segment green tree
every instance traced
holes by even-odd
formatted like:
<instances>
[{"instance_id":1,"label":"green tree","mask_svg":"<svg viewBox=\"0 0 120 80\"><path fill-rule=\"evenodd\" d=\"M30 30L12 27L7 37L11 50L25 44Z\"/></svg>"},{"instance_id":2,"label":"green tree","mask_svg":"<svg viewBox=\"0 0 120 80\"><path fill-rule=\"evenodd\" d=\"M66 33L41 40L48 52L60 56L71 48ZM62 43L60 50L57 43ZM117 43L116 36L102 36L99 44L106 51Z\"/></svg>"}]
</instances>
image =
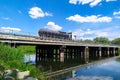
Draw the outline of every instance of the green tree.
<instances>
[{"instance_id":1,"label":"green tree","mask_svg":"<svg viewBox=\"0 0 120 80\"><path fill-rule=\"evenodd\" d=\"M85 43L93 43L93 41L89 39L84 40Z\"/></svg>"},{"instance_id":2,"label":"green tree","mask_svg":"<svg viewBox=\"0 0 120 80\"><path fill-rule=\"evenodd\" d=\"M109 44L110 42L108 38L102 37L97 37L92 40L96 43L98 43Z\"/></svg>"},{"instance_id":3,"label":"green tree","mask_svg":"<svg viewBox=\"0 0 120 80\"><path fill-rule=\"evenodd\" d=\"M120 45L120 38L115 38L117 39L112 40L112 44L115 44Z\"/></svg>"}]
</instances>

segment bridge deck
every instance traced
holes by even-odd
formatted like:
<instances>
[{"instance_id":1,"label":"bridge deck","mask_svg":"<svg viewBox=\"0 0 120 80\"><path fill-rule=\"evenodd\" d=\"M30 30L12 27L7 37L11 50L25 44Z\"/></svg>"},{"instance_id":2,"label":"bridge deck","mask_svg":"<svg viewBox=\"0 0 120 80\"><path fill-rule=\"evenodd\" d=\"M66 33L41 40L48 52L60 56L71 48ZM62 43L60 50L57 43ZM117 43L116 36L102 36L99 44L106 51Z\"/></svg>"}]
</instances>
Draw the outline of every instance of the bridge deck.
<instances>
[{"instance_id":1,"label":"bridge deck","mask_svg":"<svg viewBox=\"0 0 120 80\"><path fill-rule=\"evenodd\" d=\"M37 36L26 35L22 34L17 34L2 32L0 32L0 41L3 42L14 43L19 44L23 44L36 45L43 44L56 45L60 45L75 46L85 46L100 47L120 47L116 45L108 45L100 44L86 43L80 42L69 40L65 40L55 39L45 38Z\"/></svg>"},{"instance_id":2,"label":"bridge deck","mask_svg":"<svg viewBox=\"0 0 120 80\"><path fill-rule=\"evenodd\" d=\"M11 36L13 37L9 36L0 36L0 41L3 42L14 43L19 44L23 44L36 45L43 44L56 45L61 45L74 46L86 46L99 47L120 47L115 45L111 45L97 44L85 43L73 41L67 41L53 40L46 40L48 39L44 40L38 39L31 37L21 37Z\"/></svg>"}]
</instances>

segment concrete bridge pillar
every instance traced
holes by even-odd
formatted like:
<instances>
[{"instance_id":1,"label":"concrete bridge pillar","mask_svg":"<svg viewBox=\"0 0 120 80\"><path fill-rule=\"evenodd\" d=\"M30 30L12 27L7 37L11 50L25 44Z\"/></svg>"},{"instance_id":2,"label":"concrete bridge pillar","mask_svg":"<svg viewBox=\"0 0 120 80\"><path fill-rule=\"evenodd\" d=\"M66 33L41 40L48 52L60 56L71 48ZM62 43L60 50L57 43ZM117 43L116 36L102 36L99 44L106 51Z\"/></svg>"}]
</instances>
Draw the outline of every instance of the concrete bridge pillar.
<instances>
[{"instance_id":1,"label":"concrete bridge pillar","mask_svg":"<svg viewBox=\"0 0 120 80\"><path fill-rule=\"evenodd\" d=\"M95 50L95 55L96 59L99 59L99 48L96 47Z\"/></svg>"},{"instance_id":2,"label":"concrete bridge pillar","mask_svg":"<svg viewBox=\"0 0 120 80\"><path fill-rule=\"evenodd\" d=\"M74 54L74 48L72 48L72 57L74 60L74 56L75 52Z\"/></svg>"},{"instance_id":3,"label":"concrete bridge pillar","mask_svg":"<svg viewBox=\"0 0 120 80\"><path fill-rule=\"evenodd\" d=\"M102 57L108 57L108 54L111 52L109 52L107 47L102 47L101 52L102 50L101 55L102 53Z\"/></svg>"},{"instance_id":4,"label":"concrete bridge pillar","mask_svg":"<svg viewBox=\"0 0 120 80\"><path fill-rule=\"evenodd\" d=\"M64 62L65 54L65 46L61 46L60 49L60 61L63 62Z\"/></svg>"},{"instance_id":5,"label":"concrete bridge pillar","mask_svg":"<svg viewBox=\"0 0 120 80\"><path fill-rule=\"evenodd\" d=\"M116 48L115 49L115 55L118 56L119 55L118 50L120 49Z\"/></svg>"},{"instance_id":6,"label":"concrete bridge pillar","mask_svg":"<svg viewBox=\"0 0 120 80\"><path fill-rule=\"evenodd\" d=\"M80 52L81 59L84 59L84 53L85 52L81 51Z\"/></svg>"},{"instance_id":7,"label":"concrete bridge pillar","mask_svg":"<svg viewBox=\"0 0 120 80\"><path fill-rule=\"evenodd\" d=\"M101 46L100 48L99 46L99 58L103 57L102 56Z\"/></svg>"},{"instance_id":8,"label":"concrete bridge pillar","mask_svg":"<svg viewBox=\"0 0 120 80\"><path fill-rule=\"evenodd\" d=\"M115 49L115 48L113 48L113 56L115 56L115 52L116 54Z\"/></svg>"},{"instance_id":9,"label":"concrete bridge pillar","mask_svg":"<svg viewBox=\"0 0 120 80\"><path fill-rule=\"evenodd\" d=\"M88 46L85 46L84 53L84 57L85 63L88 63L89 59L89 50Z\"/></svg>"},{"instance_id":10,"label":"concrete bridge pillar","mask_svg":"<svg viewBox=\"0 0 120 80\"><path fill-rule=\"evenodd\" d=\"M40 52L38 48L38 46L36 46L36 62L40 61Z\"/></svg>"},{"instance_id":11,"label":"concrete bridge pillar","mask_svg":"<svg viewBox=\"0 0 120 80\"><path fill-rule=\"evenodd\" d=\"M110 48L110 55L111 57L114 56L113 52L113 48Z\"/></svg>"},{"instance_id":12,"label":"concrete bridge pillar","mask_svg":"<svg viewBox=\"0 0 120 80\"><path fill-rule=\"evenodd\" d=\"M109 51L109 46L107 49L107 56L108 58L110 54Z\"/></svg>"}]
</instances>

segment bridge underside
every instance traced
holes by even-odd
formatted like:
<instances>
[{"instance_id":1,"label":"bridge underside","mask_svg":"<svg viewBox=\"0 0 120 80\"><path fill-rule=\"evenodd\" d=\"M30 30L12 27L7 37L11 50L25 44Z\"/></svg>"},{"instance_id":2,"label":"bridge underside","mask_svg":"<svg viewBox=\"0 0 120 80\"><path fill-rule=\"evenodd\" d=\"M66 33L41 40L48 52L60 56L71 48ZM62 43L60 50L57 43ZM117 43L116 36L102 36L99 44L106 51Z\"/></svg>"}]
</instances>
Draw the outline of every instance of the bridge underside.
<instances>
[{"instance_id":1,"label":"bridge underside","mask_svg":"<svg viewBox=\"0 0 120 80\"><path fill-rule=\"evenodd\" d=\"M41 60L45 60L49 58L52 58L54 60L58 60L62 62L63 61L70 59L78 58L84 61L84 62L88 62L90 60L94 59L98 59L108 57L117 56L118 54L118 48L116 47L97 47L81 46L70 46L54 45L36 45L36 62L40 62Z\"/></svg>"}]
</instances>

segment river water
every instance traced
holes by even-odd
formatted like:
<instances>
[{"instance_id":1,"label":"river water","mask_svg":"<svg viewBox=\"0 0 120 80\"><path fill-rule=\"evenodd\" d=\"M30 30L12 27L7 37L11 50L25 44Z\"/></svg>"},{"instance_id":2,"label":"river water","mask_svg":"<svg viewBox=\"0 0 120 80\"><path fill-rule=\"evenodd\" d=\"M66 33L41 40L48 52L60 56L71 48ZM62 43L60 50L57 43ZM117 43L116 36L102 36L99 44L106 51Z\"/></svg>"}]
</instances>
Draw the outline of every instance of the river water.
<instances>
[{"instance_id":1,"label":"river water","mask_svg":"<svg viewBox=\"0 0 120 80\"><path fill-rule=\"evenodd\" d=\"M81 68L77 67L76 69L72 69L67 71L63 70L65 69L76 66L83 64L84 64L80 58L75 58L73 59L68 59L61 62L61 60L56 60L52 59L51 61L51 59L47 60L42 60L39 64L40 67L41 65L42 70L47 72L51 73L55 71L61 70L62 73L61 74L55 73L55 77L54 75L47 77L47 80L120 80L120 61L117 61L116 58L111 58L100 61L97 62L92 64L90 62L89 64L84 66L85 67L79 67ZM35 55L31 55L33 56L31 57L32 61L30 61L34 63L35 57L34 59Z\"/></svg>"},{"instance_id":2,"label":"river water","mask_svg":"<svg viewBox=\"0 0 120 80\"><path fill-rule=\"evenodd\" d=\"M71 79L75 79L77 78L79 79L88 80L120 80L120 62L119 62L114 59L111 59L106 62L95 65L89 66L82 68L76 69L74 72L74 76L72 76L76 78L74 78ZM68 79L68 80L72 80L70 79Z\"/></svg>"}]
</instances>

